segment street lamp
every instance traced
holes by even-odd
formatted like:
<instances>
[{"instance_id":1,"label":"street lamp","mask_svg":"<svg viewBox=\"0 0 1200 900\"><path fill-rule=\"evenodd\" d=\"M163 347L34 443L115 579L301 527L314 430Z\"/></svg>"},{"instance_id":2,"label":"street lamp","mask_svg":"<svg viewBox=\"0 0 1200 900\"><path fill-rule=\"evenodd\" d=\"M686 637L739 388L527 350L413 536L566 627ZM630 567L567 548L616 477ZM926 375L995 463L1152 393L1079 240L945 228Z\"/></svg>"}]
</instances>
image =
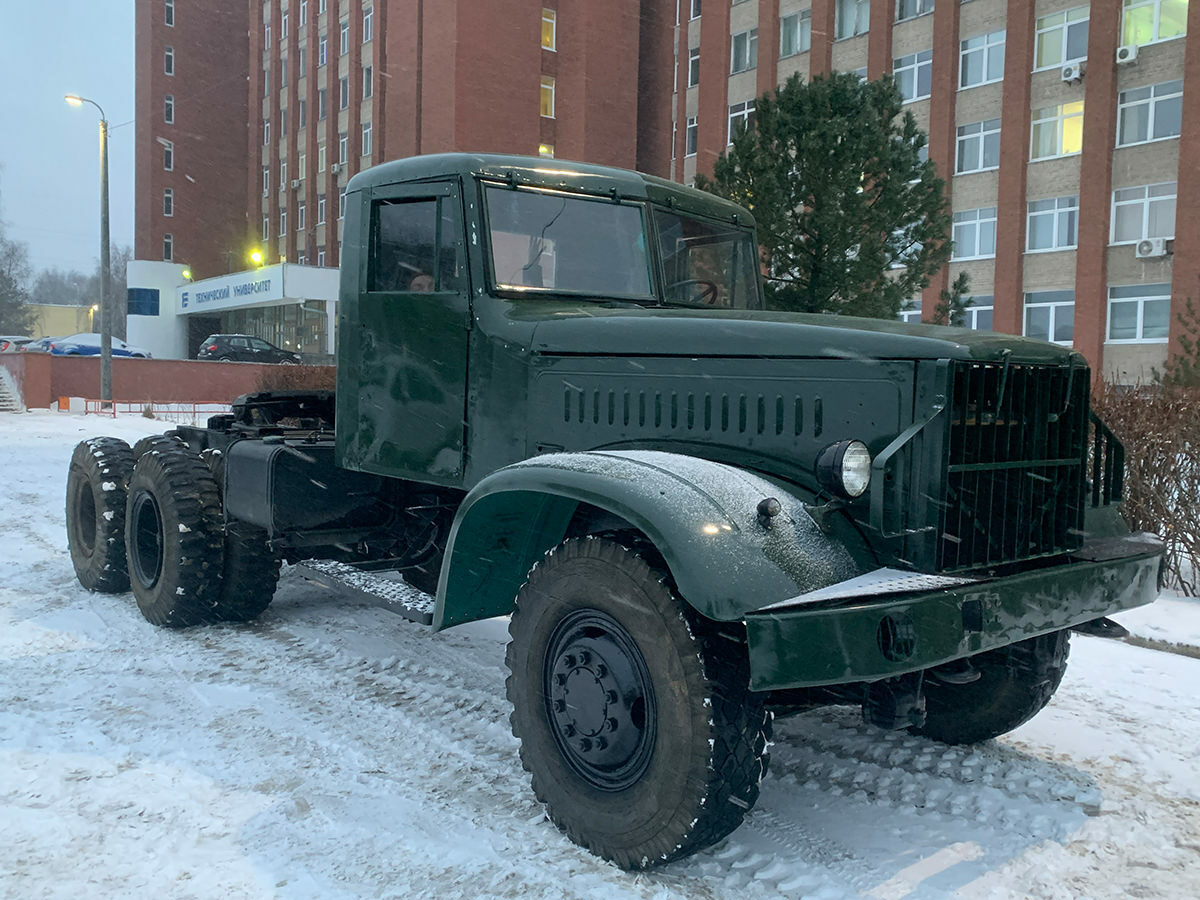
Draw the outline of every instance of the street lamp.
<instances>
[{"instance_id":1,"label":"street lamp","mask_svg":"<svg viewBox=\"0 0 1200 900\"><path fill-rule=\"evenodd\" d=\"M100 315L101 321L101 364L100 389L102 405L112 406L112 329L113 317L109 293L110 271L108 162L108 124L102 107L94 101L74 94L68 94L64 97L68 104L79 108L84 102L95 106L100 113L99 132L100 166L100 252L101 278Z\"/></svg>"}]
</instances>

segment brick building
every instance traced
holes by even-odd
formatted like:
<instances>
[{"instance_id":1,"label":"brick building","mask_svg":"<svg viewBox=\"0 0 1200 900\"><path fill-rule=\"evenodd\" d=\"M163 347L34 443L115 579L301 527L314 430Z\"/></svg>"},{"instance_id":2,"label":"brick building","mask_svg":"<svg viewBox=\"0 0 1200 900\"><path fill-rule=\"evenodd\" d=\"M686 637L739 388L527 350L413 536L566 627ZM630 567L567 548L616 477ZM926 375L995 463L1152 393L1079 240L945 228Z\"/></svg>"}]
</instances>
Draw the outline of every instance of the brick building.
<instances>
[{"instance_id":1,"label":"brick building","mask_svg":"<svg viewBox=\"0 0 1200 900\"><path fill-rule=\"evenodd\" d=\"M670 167L673 0L536 0L204 0L137 0L137 116L136 257L187 262L199 278L241 269L252 245L263 250L265 258L325 266L338 265L342 198L347 181L357 171L382 161L421 153L463 150L555 155L668 175Z\"/></svg>"},{"instance_id":2,"label":"brick building","mask_svg":"<svg viewBox=\"0 0 1200 900\"><path fill-rule=\"evenodd\" d=\"M856 72L869 79L893 72L918 124L930 135L929 154L947 181L954 215L955 258L925 294L924 312L932 311L939 290L961 271L969 272L974 300L969 325L1071 343L1115 381L1145 381L1179 343L1179 311L1188 296L1200 303L1200 172L1185 160L1200 158L1200 45L1185 36L1200 30L1200 5L1181 0L806 0L702 0L681 0L677 28L672 177L688 183L699 170L708 174L734 129L753 119L754 100L796 72L805 78L831 71Z\"/></svg>"}]
</instances>

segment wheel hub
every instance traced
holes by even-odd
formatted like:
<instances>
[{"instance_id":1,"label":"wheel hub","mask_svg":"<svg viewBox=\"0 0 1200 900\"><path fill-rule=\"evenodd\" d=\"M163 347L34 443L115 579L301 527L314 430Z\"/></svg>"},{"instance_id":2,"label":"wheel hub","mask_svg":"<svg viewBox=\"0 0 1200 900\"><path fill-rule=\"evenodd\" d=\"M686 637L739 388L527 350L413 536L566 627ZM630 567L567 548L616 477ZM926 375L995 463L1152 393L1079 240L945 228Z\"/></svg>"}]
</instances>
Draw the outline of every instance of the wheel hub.
<instances>
[{"instance_id":1,"label":"wheel hub","mask_svg":"<svg viewBox=\"0 0 1200 900\"><path fill-rule=\"evenodd\" d=\"M130 570L144 588L153 588L161 575L163 562L163 530L161 513L153 495L148 492L140 492L134 500L130 525L132 539L130 543Z\"/></svg>"},{"instance_id":2,"label":"wheel hub","mask_svg":"<svg viewBox=\"0 0 1200 900\"><path fill-rule=\"evenodd\" d=\"M564 758L575 772L600 789L616 791L629 786L641 777L649 763L655 739L654 697L644 659L632 637L615 619L597 610L580 610L562 620L551 639L544 665L544 688L551 730Z\"/></svg>"}]
</instances>

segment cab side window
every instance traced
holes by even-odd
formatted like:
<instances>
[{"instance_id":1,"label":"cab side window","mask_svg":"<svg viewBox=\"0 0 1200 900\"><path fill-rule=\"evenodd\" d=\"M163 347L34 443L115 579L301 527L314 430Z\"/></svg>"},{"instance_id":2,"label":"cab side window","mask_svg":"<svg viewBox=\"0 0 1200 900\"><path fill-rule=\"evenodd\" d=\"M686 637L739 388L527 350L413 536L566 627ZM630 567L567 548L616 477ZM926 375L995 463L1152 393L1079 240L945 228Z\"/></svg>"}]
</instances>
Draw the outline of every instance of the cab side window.
<instances>
[{"instance_id":1,"label":"cab side window","mask_svg":"<svg viewBox=\"0 0 1200 900\"><path fill-rule=\"evenodd\" d=\"M456 197L440 197L423 199L380 200L372 206L371 245L368 263L368 290L375 292L421 293L426 292L460 292L466 289L465 266L461 238L462 226Z\"/></svg>"}]
</instances>

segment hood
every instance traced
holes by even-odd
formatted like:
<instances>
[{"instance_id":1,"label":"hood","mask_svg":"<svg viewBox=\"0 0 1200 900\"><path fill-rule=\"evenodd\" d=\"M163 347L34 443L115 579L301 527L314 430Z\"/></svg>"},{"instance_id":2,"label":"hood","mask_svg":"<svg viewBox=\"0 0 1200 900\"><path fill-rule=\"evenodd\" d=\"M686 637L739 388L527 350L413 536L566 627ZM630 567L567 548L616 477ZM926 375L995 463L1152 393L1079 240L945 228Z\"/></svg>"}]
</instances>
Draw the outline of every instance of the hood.
<instances>
[{"instance_id":1,"label":"hood","mask_svg":"<svg viewBox=\"0 0 1200 900\"><path fill-rule=\"evenodd\" d=\"M1086 364L1081 356L1070 348L1012 335L930 325L911 325L895 321L839 316L768 311L683 309L679 308L567 304L542 301L516 301L510 313L517 319L537 319L531 349L542 355L640 356L874 359L973 359L983 361L1001 361L1008 350L1012 363Z\"/></svg>"}]
</instances>

